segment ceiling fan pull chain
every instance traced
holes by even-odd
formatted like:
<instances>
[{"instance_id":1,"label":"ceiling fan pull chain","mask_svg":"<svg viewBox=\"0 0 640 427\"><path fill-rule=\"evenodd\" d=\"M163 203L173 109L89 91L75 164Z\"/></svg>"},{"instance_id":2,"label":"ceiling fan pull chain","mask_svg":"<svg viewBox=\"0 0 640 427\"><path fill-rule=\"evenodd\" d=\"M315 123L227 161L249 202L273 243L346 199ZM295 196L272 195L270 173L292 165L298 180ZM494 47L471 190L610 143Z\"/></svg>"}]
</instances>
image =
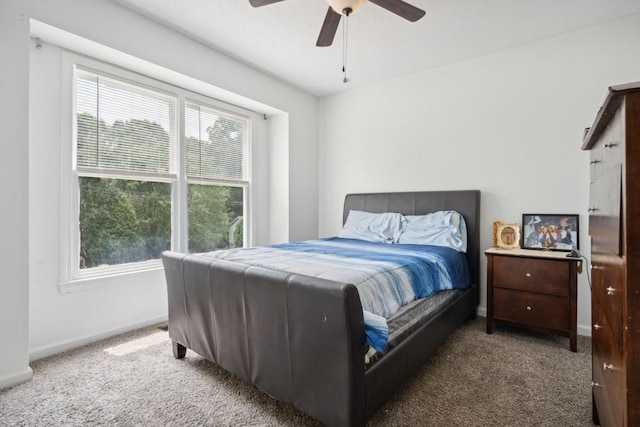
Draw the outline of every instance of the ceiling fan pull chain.
<instances>
[{"instance_id":1,"label":"ceiling fan pull chain","mask_svg":"<svg viewBox=\"0 0 640 427\"><path fill-rule=\"evenodd\" d=\"M343 65L342 69L343 73L343 83L348 83L349 79L348 79L346 70L347 66L347 61L348 39L348 26L349 16L352 11L350 8L345 8L343 12L345 18L343 28Z\"/></svg>"}]
</instances>

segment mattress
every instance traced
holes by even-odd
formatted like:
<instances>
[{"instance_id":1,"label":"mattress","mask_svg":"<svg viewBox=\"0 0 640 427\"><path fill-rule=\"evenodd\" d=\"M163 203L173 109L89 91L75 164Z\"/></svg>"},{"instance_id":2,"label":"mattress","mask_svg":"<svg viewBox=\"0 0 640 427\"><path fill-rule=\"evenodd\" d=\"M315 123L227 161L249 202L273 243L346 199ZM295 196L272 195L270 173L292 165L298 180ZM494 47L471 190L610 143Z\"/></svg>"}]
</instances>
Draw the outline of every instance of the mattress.
<instances>
[{"instance_id":1,"label":"mattress","mask_svg":"<svg viewBox=\"0 0 640 427\"><path fill-rule=\"evenodd\" d=\"M208 258L222 259L249 265L253 265L346 283L353 283L358 290L364 312L365 332L367 343L381 351L388 344L388 319L404 312L403 307L419 298L423 298L443 290L466 288L472 283L465 255L451 248L428 245L397 245L332 237L322 239L249 248L241 248L211 252L201 255Z\"/></svg>"},{"instance_id":2,"label":"mattress","mask_svg":"<svg viewBox=\"0 0 640 427\"><path fill-rule=\"evenodd\" d=\"M365 368L369 368L409 336L416 330L428 322L440 312L442 308L448 306L461 296L465 289L453 289L440 291L426 298L418 299L404 306L397 312L387 320L389 335L387 345L383 351L377 351L370 346L365 356Z\"/></svg>"}]
</instances>

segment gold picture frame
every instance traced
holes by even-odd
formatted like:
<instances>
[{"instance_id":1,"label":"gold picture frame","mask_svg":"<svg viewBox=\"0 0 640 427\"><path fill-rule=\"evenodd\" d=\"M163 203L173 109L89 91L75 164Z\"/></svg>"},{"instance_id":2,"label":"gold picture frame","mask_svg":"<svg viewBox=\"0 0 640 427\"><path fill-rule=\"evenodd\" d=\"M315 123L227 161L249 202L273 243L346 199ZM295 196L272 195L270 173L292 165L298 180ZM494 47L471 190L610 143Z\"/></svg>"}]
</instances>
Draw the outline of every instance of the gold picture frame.
<instances>
[{"instance_id":1,"label":"gold picture frame","mask_svg":"<svg viewBox=\"0 0 640 427\"><path fill-rule=\"evenodd\" d=\"M493 222L494 240L494 246L503 249L516 249L520 248L520 224L514 223L505 224L498 221Z\"/></svg>"}]
</instances>

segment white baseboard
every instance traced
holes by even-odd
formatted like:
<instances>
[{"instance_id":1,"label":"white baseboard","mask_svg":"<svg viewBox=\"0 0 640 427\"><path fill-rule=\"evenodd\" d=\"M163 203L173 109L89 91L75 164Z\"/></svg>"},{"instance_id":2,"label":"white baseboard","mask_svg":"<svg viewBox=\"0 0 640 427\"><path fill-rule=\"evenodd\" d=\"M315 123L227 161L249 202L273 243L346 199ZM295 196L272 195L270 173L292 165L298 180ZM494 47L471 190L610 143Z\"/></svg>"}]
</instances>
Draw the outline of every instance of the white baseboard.
<instances>
[{"instance_id":1,"label":"white baseboard","mask_svg":"<svg viewBox=\"0 0 640 427\"><path fill-rule=\"evenodd\" d=\"M30 381L33 377L33 373L32 368L28 367L22 371L0 378L0 390L14 386L24 382Z\"/></svg>"},{"instance_id":2,"label":"white baseboard","mask_svg":"<svg viewBox=\"0 0 640 427\"><path fill-rule=\"evenodd\" d=\"M117 335L137 329L164 322L168 319L167 315L164 315L143 321L130 324L120 327L102 332L81 337L74 338L30 350L29 355L30 361L36 360L59 353Z\"/></svg>"},{"instance_id":3,"label":"white baseboard","mask_svg":"<svg viewBox=\"0 0 640 427\"><path fill-rule=\"evenodd\" d=\"M591 327L590 325L577 325L577 334L580 335L590 337L592 336L592 332Z\"/></svg>"}]
</instances>

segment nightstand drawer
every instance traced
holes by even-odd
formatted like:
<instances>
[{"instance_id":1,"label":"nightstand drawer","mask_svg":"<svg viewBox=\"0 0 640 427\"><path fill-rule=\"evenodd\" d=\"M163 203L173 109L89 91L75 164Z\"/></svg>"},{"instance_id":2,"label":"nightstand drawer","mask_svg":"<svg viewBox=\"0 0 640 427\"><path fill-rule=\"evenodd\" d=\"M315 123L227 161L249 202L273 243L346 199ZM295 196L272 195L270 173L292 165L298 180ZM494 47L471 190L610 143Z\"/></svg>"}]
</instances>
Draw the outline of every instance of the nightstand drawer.
<instances>
[{"instance_id":1,"label":"nightstand drawer","mask_svg":"<svg viewBox=\"0 0 640 427\"><path fill-rule=\"evenodd\" d=\"M570 292L567 285L570 275L569 264L562 261L553 261L540 259L508 257L495 256L494 259L494 269L493 286L497 288L504 288L568 297Z\"/></svg>"},{"instance_id":2,"label":"nightstand drawer","mask_svg":"<svg viewBox=\"0 0 640 427\"><path fill-rule=\"evenodd\" d=\"M559 331L568 331L570 327L570 322L569 299L567 298L521 291L496 288L494 290L494 319L512 322L539 328L549 329Z\"/></svg>"}]
</instances>

